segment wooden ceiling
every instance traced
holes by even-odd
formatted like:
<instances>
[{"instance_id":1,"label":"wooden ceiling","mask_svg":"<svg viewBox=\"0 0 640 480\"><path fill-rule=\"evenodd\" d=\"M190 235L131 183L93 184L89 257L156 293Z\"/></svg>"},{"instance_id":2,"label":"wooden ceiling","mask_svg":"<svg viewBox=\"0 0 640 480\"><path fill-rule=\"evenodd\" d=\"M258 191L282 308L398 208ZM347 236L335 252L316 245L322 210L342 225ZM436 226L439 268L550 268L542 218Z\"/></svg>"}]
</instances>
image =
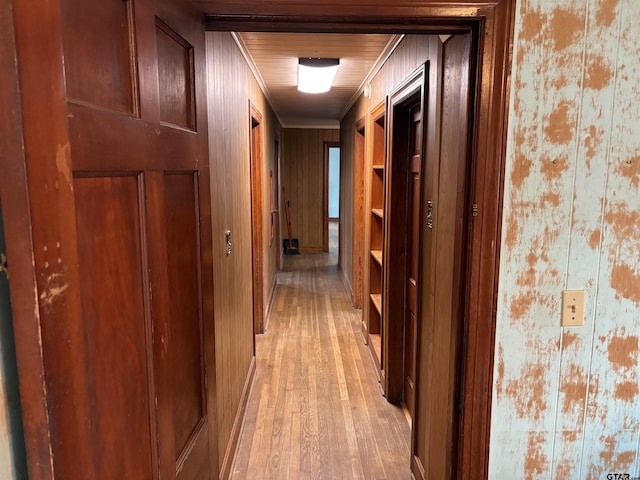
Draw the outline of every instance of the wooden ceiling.
<instances>
[{"instance_id":1,"label":"wooden ceiling","mask_svg":"<svg viewBox=\"0 0 640 480\"><path fill-rule=\"evenodd\" d=\"M355 101L365 85L390 54L401 39L400 35L374 34L332 34L249 32L233 34L256 76L271 105L283 126L287 128L302 127L338 128L340 120ZM300 57L340 58L340 66L331 90L323 94L307 94L297 91L297 64Z\"/></svg>"}]
</instances>

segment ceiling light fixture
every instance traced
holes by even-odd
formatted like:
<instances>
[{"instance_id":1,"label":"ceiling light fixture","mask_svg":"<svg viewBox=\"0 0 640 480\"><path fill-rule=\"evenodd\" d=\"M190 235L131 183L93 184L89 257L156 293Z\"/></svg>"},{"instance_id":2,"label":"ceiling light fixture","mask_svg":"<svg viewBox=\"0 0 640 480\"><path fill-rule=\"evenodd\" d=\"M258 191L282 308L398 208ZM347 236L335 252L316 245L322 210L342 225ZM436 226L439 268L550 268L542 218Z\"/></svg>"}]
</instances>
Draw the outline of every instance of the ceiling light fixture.
<instances>
[{"instance_id":1,"label":"ceiling light fixture","mask_svg":"<svg viewBox=\"0 0 640 480\"><path fill-rule=\"evenodd\" d=\"M305 93L323 93L329 91L331 87L338 69L340 59L336 58L299 58L298 67L298 90Z\"/></svg>"}]
</instances>

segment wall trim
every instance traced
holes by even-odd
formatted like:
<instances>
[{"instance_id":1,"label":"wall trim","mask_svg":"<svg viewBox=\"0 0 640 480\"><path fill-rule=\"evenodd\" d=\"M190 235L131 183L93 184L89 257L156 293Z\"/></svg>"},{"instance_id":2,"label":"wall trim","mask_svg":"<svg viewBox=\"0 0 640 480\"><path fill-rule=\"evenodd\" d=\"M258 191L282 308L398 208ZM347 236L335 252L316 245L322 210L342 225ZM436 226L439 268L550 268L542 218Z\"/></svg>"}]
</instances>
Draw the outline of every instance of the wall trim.
<instances>
[{"instance_id":1,"label":"wall trim","mask_svg":"<svg viewBox=\"0 0 640 480\"><path fill-rule=\"evenodd\" d=\"M420 459L416 455L412 455L411 462L412 466L411 470L415 477L415 480L425 480L426 476L425 475L425 470Z\"/></svg>"},{"instance_id":2,"label":"wall trim","mask_svg":"<svg viewBox=\"0 0 640 480\"><path fill-rule=\"evenodd\" d=\"M487 478L488 472L495 338L498 275L499 271L507 123L514 20L517 0L408 0L400 3L383 0L364 2L337 3L333 0L322 0L313 4L299 0L293 0L285 5L274 0L250 0L240 3L235 0L194 0L193 4L205 14L206 29L234 31L274 31L323 32L430 33L445 34L461 32L461 27L478 29L478 54L474 59L478 73L472 119L474 133L471 153L473 165L470 174L470 202L478 206L478 213L469 227L468 255L470 268L465 293L464 321L466 342L462 347L463 363L460 382L460 422L458 432L454 432L458 450L455 461L458 479L478 480Z\"/></svg>"},{"instance_id":3,"label":"wall trim","mask_svg":"<svg viewBox=\"0 0 640 480\"><path fill-rule=\"evenodd\" d=\"M227 479L231 472L238 448L238 443L244 423L244 419L247 409L249 396L252 390L254 383L256 371L256 358L254 354L251 361L236 414L232 428L230 437L220 469L220 478Z\"/></svg>"},{"instance_id":4,"label":"wall trim","mask_svg":"<svg viewBox=\"0 0 640 480\"><path fill-rule=\"evenodd\" d=\"M268 298L266 308L264 314L264 334L268 331L270 320L270 316L275 297L275 293L277 289L277 272L274 277Z\"/></svg>"},{"instance_id":5,"label":"wall trim","mask_svg":"<svg viewBox=\"0 0 640 480\"><path fill-rule=\"evenodd\" d=\"M353 307L354 304L353 293L353 289L348 277L346 273L346 271L339 263L338 267L340 270L340 275L344 288Z\"/></svg>"}]
</instances>

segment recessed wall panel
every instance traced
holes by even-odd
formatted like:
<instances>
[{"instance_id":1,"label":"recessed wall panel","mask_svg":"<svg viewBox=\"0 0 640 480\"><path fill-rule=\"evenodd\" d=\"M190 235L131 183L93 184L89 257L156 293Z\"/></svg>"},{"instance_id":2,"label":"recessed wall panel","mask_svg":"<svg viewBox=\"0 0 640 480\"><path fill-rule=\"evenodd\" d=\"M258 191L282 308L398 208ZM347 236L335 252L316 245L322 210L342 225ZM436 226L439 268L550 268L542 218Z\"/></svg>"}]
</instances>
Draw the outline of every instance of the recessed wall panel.
<instances>
[{"instance_id":1,"label":"recessed wall panel","mask_svg":"<svg viewBox=\"0 0 640 480\"><path fill-rule=\"evenodd\" d=\"M193 48L187 41L159 20L156 20L156 35L157 45L160 113L161 121L189 129L195 129L194 111L193 102L194 97Z\"/></svg>"},{"instance_id":2,"label":"recessed wall panel","mask_svg":"<svg viewBox=\"0 0 640 480\"><path fill-rule=\"evenodd\" d=\"M61 2L62 10L65 74L67 94L68 98L116 111L135 114L137 112L135 63L133 42L132 1L126 2L119 0L110 0L81 2L65 0Z\"/></svg>"},{"instance_id":3,"label":"recessed wall panel","mask_svg":"<svg viewBox=\"0 0 640 480\"><path fill-rule=\"evenodd\" d=\"M170 317L172 378L174 395L173 403L176 453L180 454L203 415L203 392L204 378L202 356L202 337L200 301L198 212L197 208L198 202L194 173L164 175L166 227L170 297Z\"/></svg>"},{"instance_id":4,"label":"recessed wall panel","mask_svg":"<svg viewBox=\"0 0 640 480\"><path fill-rule=\"evenodd\" d=\"M150 411L147 359L147 335L145 306L140 213L137 176L117 177L75 178L74 183L76 205L83 322L81 326L84 343L82 363L87 380L86 398L88 418L78 418L77 422L88 422L88 438L83 438L74 446L79 457L92 458L92 472L84 472L84 478L119 479L152 479ZM118 458L116 462L102 460Z\"/></svg>"}]
</instances>

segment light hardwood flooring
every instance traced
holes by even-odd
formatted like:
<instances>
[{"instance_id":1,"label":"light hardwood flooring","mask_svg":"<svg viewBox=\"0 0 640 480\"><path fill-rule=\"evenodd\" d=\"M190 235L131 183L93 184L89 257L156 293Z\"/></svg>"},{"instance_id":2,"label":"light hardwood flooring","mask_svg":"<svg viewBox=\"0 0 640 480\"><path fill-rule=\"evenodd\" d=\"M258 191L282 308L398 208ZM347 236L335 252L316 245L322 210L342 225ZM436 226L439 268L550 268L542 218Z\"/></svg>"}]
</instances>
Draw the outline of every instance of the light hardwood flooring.
<instances>
[{"instance_id":1,"label":"light hardwood flooring","mask_svg":"<svg viewBox=\"0 0 640 480\"><path fill-rule=\"evenodd\" d=\"M336 265L337 249L330 248L330 254L306 254L286 256L282 271L278 274L276 291L267 333L256 337L257 371L231 474L231 479L410 479L409 459L410 429L402 410L390 404L381 396L372 361L360 334L361 311L352 308L346 294Z\"/></svg>"}]
</instances>

